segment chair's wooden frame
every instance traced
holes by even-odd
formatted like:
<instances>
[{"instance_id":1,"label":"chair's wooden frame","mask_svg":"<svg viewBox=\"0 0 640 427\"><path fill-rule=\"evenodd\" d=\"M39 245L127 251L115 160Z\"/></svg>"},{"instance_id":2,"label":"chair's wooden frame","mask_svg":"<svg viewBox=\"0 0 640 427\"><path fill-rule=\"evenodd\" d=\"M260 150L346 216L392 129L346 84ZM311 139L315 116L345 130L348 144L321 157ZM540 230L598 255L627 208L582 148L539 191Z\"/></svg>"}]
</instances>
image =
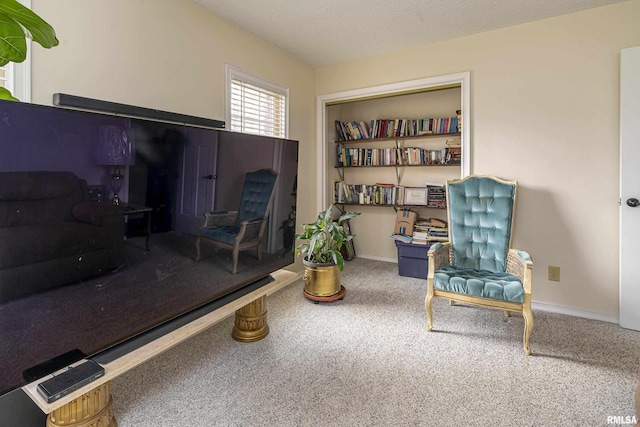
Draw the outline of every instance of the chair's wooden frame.
<instances>
[{"instance_id":1,"label":"chair's wooden frame","mask_svg":"<svg viewBox=\"0 0 640 427\"><path fill-rule=\"evenodd\" d=\"M258 260L262 262L262 245L263 237L279 180L279 176L277 176L263 217L252 221L242 221L238 232L232 244L207 238L201 234L201 229L210 226L232 226L236 224L238 211L214 212L204 214L204 221L196 241L196 262L200 261L201 253L200 246L202 242L206 242L216 247L232 250L232 268L231 273L236 275L239 253L240 251L256 247Z\"/></svg>"},{"instance_id":2,"label":"chair's wooden frame","mask_svg":"<svg viewBox=\"0 0 640 427\"><path fill-rule=\"evenodd\" d=\"M515 276L522 282L524 290L523 304L467 295L435 289L434 284L434 275L437 270L447 265L453 265L453 250L451 242L444 243L437 250L431 249L428 253L428 261L427 294L425 300L425 306L428 319L427 330L431 331L433 326L432 301L435 297L449 299L452 305L456 302L503 310L507 317L511 311L522 313L524 320L524 333L523 342L524 350L527 355L531 354L529 343L530 337L534 324L534 320L531 308L531 295L533 262L529 259L522 259L519 255L519 250L511 248L511 241L510 239L507 260L506 272ZM491 178L502 183L515 185L517 193L517 182L505 180L489 175L471 175L461 179L446 182L447 190L447 201L448 217L450 215L448 189L449 184L459 183L473 177ZM514 206L512 216L510 237L513 233L516 195L514 192Z\"/></svg>"}]
</instances>

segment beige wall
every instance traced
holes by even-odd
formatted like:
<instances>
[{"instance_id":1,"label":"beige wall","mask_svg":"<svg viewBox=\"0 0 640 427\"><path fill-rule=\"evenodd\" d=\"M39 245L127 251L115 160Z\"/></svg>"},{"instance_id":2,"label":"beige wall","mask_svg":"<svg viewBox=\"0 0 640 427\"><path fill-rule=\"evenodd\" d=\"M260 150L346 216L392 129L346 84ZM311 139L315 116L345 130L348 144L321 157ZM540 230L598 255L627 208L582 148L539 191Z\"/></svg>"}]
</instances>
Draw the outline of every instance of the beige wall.
<instances>
[{"instance_id":1,"label":"beige wall","mask_svg":"<svg viewBox=\"0 0 640 427\"><path fill-rule=\"evenodd\" d=\"M317 70L317 94L322 95L360 88L466 71L471 71L471 173L492 174L520 181L519 198L514 245L532 253L535 263L533 301L614 317L618 315L619 79L619 56L622 48L640 45L640 0L623 3L371 58L321 68ZM353 229L357 234L373 228L364 215L354 220ZM561 266L561 282L547 281L548 265Z\"/></svg>"},{"instance_id":2,"label":"beige wall","mask_svg":"<svg viewBox=\"0 0 640 427\"><path fill-rule=\"evenodd\" d=\"M229 64L290 89L289 137L300 141L300 170L307 171L299 176L299 215L303 218L315 217L315 160L314 141L315 111L314 70L294 57L206 11L191 0L32 0L32 8L55 28L61 45L47 51L34 44L32 51L32 102L51 105L53 93L58 92L216 119L225 120L225 64Z\"/></svg>"}]
</instances>

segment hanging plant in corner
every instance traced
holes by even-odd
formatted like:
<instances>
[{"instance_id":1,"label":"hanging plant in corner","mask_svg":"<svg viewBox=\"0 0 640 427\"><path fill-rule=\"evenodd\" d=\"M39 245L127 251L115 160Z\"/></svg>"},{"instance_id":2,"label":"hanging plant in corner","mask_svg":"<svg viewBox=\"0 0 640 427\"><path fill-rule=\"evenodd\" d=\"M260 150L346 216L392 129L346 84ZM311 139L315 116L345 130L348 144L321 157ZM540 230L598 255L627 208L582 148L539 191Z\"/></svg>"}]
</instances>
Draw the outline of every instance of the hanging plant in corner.
<instances>
[{"instance_id":1,"label":"hanging plant in corner","mask_svg":"<svg viewBox=\"0 0 640 427\"><path fill-rule=\"evenodd\" d=\"M10 62L21 63L26 59L27 51L27 36L45 48L51 48L59 44L55 31L49 24L29 9L21 4L16 0L0 0L0 68ZM18 99L12 96L11 92L4 87L0 87L0 99L18 101Z\"/></svg>"}]
</instances>

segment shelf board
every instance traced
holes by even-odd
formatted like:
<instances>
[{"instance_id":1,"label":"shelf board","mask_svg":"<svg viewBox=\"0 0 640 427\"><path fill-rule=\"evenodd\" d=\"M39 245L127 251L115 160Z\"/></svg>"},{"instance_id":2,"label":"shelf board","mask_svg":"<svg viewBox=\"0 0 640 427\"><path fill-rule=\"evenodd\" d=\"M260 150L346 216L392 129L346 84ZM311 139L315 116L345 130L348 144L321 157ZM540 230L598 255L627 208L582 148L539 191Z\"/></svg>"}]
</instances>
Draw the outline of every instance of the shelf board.
<instances>
[{"instance_id":1,"label":"shelf board","mask_svg":"<svg viewBox=\"0 0 640 427\"><path fill-rule=\"evenodd\" d=\"M369 167L396 167L400 168L409 167L450 167L454 166L457 167L461 166L460 163L451 163L447 164L422 164L400 165L364 165L342 166L338 165L334 167L337 169L356 168Z\"/></svg>"},{"instance_id":2,"label":"shelf board","mask_svg":"<svg viewBox=\"0 0 640 427\"><path fill-rule=\"evenodd\" d=\"M404 208L418 208L441 209L446 209L446 207L442 207L423 205L419 205L397 204L366 204L354 203L338 202L334 202L335 205L348 206L358 206L377 207L381 207Z\"/></svg>"},{"instance_id":3,"label":"shelf board","mask_svg":"<svg viewBox=\"0 0 640 427\"><path fill-rule=\"evenodd\" d=\"M407 140L419 139L426 138L449 137L461 136L460 131L455 133L448 133L428 134L409 136L402 136L379 138L372 138L352 140L336 140L335 143L338 144L362 143L369 142L390 141Z\"/></svg>"}]
</instances>

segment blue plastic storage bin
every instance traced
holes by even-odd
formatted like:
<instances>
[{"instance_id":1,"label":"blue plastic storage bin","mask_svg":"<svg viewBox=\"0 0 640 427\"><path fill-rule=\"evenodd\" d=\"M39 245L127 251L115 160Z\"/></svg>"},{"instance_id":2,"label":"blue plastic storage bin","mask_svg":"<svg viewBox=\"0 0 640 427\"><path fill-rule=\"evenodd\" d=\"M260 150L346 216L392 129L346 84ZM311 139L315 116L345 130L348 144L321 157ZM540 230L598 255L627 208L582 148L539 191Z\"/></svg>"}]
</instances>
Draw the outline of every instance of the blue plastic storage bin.
<instances>
[{"instance_id":1,"label":"blue plastic storage bin","mask_svg":"<svg viewBox=\"0 0 640 427\"><path fill-rule=\"evenodd\" d=\"M429 245L425 245L408 243L404 243L399 241L395 241L398 251L398 257L399 275L401 276L419 278L426 280L428 272L428 258L427 253L430 247Z\"/></svg>"}]
</instances>

